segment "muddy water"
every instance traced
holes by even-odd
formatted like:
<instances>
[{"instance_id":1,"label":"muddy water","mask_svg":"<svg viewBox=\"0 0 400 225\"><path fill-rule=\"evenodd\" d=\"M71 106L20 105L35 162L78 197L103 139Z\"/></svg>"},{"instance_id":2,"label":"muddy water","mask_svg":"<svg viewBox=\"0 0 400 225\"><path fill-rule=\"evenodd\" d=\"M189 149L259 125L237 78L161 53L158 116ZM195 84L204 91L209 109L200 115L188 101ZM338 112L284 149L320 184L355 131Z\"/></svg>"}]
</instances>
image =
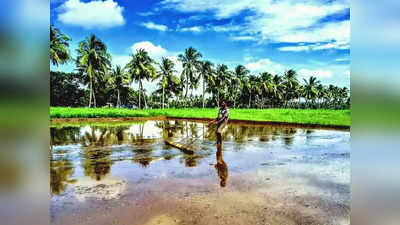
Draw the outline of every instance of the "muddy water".
<instances>
[{"instance_id":1,"label":"muddy water","mask_svg":"<svg viewBox=\"0 0 400 225\"><path fill-rule=\"evenodd\" d=\"M225 130L222 154L217 157L214 128L203 123L180 120L130 122L128 123L58 125L51 128L50 170L51 210L51 220L53 224L178 224L349 224L350 200L350 133L345 131L304 129L290 127L241 124L229 124ZM194 149L194 154L188 154L165 143L165 138Z\"/></svg>"}]
</instances>

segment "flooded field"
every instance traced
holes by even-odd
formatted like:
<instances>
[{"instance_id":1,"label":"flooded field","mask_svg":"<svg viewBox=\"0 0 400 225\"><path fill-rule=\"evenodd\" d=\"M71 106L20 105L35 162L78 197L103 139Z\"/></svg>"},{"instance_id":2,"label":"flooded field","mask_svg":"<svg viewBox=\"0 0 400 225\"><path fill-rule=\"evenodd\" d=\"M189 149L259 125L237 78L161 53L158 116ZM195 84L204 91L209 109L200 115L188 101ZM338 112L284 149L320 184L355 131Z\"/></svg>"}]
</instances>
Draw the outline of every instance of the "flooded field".
<instances>
[{"instance_id":1,"label":"flooded field","mask_svg":"<svg viewBox=\"0 0 400 225\"><path fill-rule=\"evenodd\" d=\"M225 130L222 154L217 153L214 127L209 126L205 123L182 120L151 121L98 124L59 124L51 127L50 169L51 211L51 224L110 224L142 225L163 224L167 225L180 224L227 224L231 225L280 224L350 224L350 135L349 131L311 129L306 129L284 126L237 124L229 124ZM167 144L166 139L193 150L193 152L183 151Z\"/></svg>"}]
</instances>

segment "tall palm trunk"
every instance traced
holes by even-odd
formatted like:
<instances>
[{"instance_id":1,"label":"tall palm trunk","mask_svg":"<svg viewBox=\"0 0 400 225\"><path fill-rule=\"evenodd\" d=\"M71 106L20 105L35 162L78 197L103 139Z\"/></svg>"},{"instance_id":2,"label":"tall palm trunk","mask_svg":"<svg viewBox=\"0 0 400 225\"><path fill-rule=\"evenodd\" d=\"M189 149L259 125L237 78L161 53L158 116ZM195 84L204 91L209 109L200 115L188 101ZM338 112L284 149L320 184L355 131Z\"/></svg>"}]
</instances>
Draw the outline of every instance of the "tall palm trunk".
<instances>
[{"instance_id":1,"label":"tall palm trunk","mask_svg":"<svg viewBox=\"0 0 400 225\"><path fill-rule=\"evenodd\" d=\"M249 100L248 108L250 108L251 104L251 93L250 91Z\"/></svg>"},{"instance_id":2,"label":"tall palm trunk","mask_svg":"<svg viewBox=\"0 0 400 225\"><path fill-rule=\"evenodd\" d=\"M89 93L90 93L89 96L90 94L89 99L89 107L88 105L89 109L91 107L92 99L92 78L90 78L90 85L89 90L90 88Z\"/></svg>"},{"instance_id":3,"label":"tall palm trunk","mask_svg":"<svg viewBox=\"0 0 400 225\"><path fill-rule=\"evenodd\" d=\"M147 109L147 103L146 98L144 93L143 88L142 82L140 82L141 86L142 94L145 106L145 109Z\"/></svg>"},{"instance_id":4,"label":"tall palm trunk","mask_svg":"<svg viewBox=\"0 0 400 225\"><path fill-rule=\"evenodd\" d=\"M93 99L94 106L96 109L96 100L94 87L93 89L92 87L93 91L92 89Z\"/></svg>"},{"instance_id":5,"label":"tall palm trunk","mask_svg":"<svg viewBox=\"0 0 400 225\"><path fill-rule=\"evenodd\" d=\"M121 90L117 89L117 106L119 109L121 104L120 99L120 91Z\"/></svg>"},{"instance_id":6,"label":"tall palm trunk","mask_svg":"<svg viewBox=\"0 0 400 225\"><path fill-rule=\"evenodd\" d=\"M138 98L139 102L139 109L141 109L141 82L139 79L139 100Z\"/></svg>"},{"instance_id":7,"label":"tall palm trunk","mask_svg":"<svg viewBox=\"0 0 400 225\"><path fill-rule=\"evenodd\" d=\"M220 103L219 96L219 90L217 93L217 105L219 109L219 101Z\"/></svg>"},{"instance_id":8,"label":"tall palm trunk","mask_svg":"<svg viewBox=\"0 0 400 225\"><path fill-rule=\"evenodd\" d=\"M164 100L165 88L163 84L162 93L162 109L164 109Z\"/></svg>"},{"instance_id":9,"label":"tall palm trunk","mask_svg":"<svg viewBox=\"0 0 400 225\"><path fill-rule=\"evenodd\" d=\"M189 78L187 74L186 75L186 80L185 95L185 101L184 99L185 103L185 107L187 104L187 98L189 83Z\"/></svg>"},{"instance_id":10,"label":"tall palm trunk","mask_svg":"<svg viewBox=\"0 0 400 225\"><path fill-rule=\"evenodd\" d=\"M205 84L204 75L203 77L203 89L202 102L202 106L204 109L205 105Z\"/></svg>"}]
</instances>

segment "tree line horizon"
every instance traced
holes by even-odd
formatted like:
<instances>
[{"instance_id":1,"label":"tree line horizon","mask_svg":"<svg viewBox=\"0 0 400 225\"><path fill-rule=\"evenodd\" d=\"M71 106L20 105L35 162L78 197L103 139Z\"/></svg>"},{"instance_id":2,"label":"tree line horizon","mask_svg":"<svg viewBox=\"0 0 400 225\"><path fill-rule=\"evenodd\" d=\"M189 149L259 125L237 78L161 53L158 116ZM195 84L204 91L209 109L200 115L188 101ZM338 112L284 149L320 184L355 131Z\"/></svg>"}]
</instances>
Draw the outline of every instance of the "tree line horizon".
<instances>
[{"instance_id":1,"label":"tree line horizon","mask_svg":"<svg viewBox=\"0 0 400 225\"><path fill-rule=\"evenodd\" d=\"M50 80L51 106L80 106L97 107L111 104L117 107L141 108L188 107L219 107L220 100L226 100L232 108L312 108L345 109L350 108L350 100L349 89L345 87L341 88L332 84L324 86L314 75L300 82L294 69L287 70L281 75L264 72L253 74L243 65L238 65L231 71L226 64L215 64L207 60L200 60L204 56L193 47L186 48L184 53L178 55L178 59L182 64L182 73L178 74L173 61L166 57L162 57L161 62L157 62L149 56L148 52L143 49L139 49L130 55L131 59L124 67L118 65L113 68L111 64L111 55L107 50L106 44L93 34L79 43L76 60L72 58L69 49L70 38L52 26L50 26L50 62L55 66L69 62L75 62L76 72L69 73L50 71ZM157 83L158 89L150 94L146 94L143 84L144 80ZM193 90L198 88L202 81L202 95L193 95ZM138 83L138 91L131 88L133 82Z\"/></svg>"}]
</instances>

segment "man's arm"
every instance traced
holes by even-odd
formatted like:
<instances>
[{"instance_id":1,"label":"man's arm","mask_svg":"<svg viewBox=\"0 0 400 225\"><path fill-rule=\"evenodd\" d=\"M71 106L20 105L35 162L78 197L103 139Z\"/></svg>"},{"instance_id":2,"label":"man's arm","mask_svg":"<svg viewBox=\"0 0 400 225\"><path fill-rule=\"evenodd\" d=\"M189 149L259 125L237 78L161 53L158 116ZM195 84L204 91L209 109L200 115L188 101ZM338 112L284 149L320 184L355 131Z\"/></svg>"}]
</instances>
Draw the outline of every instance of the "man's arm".
<instances>
[{"instance_id":1,"label":"man's arm","mask_svg":"<svg viewBox=\"0 0 400 225\"><path fill-rule=\"evenodd\" d=\"M223 115L223 117L219 120L216 119L217 124L218 123L224 120L225 120L226 116L227 115Z\"/></svg>"}]
</instances>

